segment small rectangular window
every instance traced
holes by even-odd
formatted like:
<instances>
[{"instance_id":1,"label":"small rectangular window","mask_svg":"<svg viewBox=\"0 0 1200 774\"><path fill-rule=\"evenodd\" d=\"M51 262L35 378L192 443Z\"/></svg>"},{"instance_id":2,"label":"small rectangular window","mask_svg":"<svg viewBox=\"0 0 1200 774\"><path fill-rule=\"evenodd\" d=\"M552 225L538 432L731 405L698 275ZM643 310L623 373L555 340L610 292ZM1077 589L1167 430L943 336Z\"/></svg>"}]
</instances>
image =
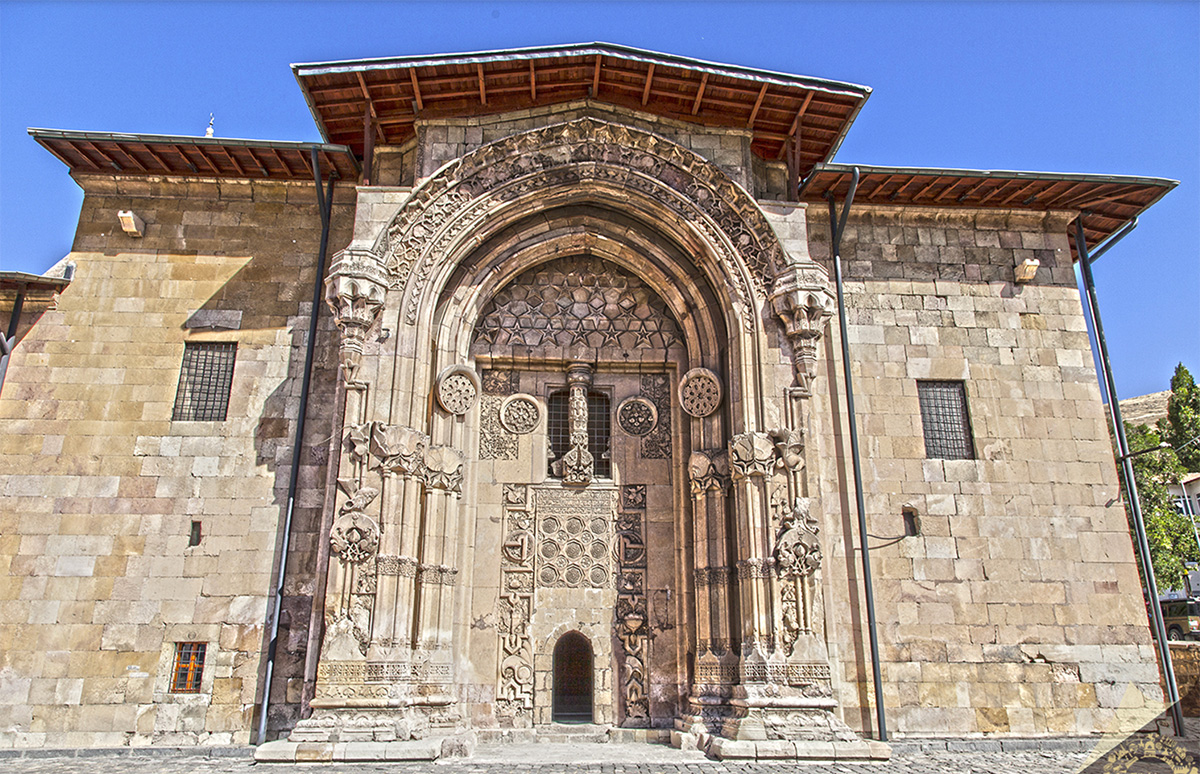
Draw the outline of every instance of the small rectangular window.
<instances>
[{"instance_id":1,"label":"small rectangular window","mask_svg":"<svg viewBox=\"0 0 1200 774\"><path fill-rule=\"evenodd\" d=\"M172 419L176 421L224 421L226 418L236 351L236 342L212 342L208 343L186 343Z\"/></svg>"},{"instance_id":2,"label":"small rectangular window","mask_svg":"<svg viewBox=\"0 0 1200 774\"><path fill-rule=\"evenodd\" d=\"M974 459L973 444L964 386L962 382L952 381L919 381L918 392L926 453L927 457L933 459Z\"/></svg>"},{"instance_id":3,"label":"small rectangular window","mask_svg":"<svg viewBox=\"0 0 1200 774\"><path fill-rule=\"evenodd\" d=\"M201 689L203 667L206 650L206 643L198 642L181 642L176 644L175 662L172 674L171 693L199 693Z\"/></svg>"}]
</instances>

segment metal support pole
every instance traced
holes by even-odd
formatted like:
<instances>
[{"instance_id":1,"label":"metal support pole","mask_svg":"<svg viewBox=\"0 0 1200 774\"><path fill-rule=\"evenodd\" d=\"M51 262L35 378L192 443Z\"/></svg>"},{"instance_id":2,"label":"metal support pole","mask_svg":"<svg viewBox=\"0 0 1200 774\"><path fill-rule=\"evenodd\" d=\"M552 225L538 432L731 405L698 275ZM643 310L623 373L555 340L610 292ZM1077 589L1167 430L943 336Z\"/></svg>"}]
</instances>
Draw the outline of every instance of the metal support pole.
<instances>
[{"instance_id":1,"label":"metal support pole","mask_svg":"<svg viewBox=\"0 0 1200 774\"><path fill-rule=\"evenodd\" d=\"M1130 513L1135 535L1138 557L1147 588L1151 624L1167 690L1167 698L1176 736L1183 736L1184 727L1179 694L1158 596L1158 592L1132 464L1134 454L1130 453L1100 315L1091 267L1091 263L1137 225L1135 218L1104 244L1093 257L1088 254L1082 213L1076 221L1075 240L1086 293L1088 312L1098 344L1103 384L1107 392L1109 417L1117 440L1119 470L1129 499Z\"/></svg>"},{"instance_id":2,"label":"metal support pole","mask_svg":"<svg viewBox=\"0 0 1200 774\"><path fill-rule=\"evenodd\" d=\"M868 536L856 420L847 324L843 291L843 278L840 251L840 244L860 177L859 169L854 167L850 186L839 220L833 195L828 195L832 241L831 248L834 265L837 301L852 464L861 547L861 559L864 576L864 587L873 675L877 721L880 741L887 741L887 728L882 687L881 669L868 542Z\"/></svg>"},{"instance_id":3,"label":"metal support pole","mask_svg":"<svg viewBox=\"0 0 1200 774\"><path fill-rule=\"evenodd\" d=\"M267 724L271 685L277 651L280 618L289 549L291 527L297 490L303 434L305 427L318 323L326 264L336 170L331 170L327 191L323 195L319 154L315 148L310 152L322 229L321 234L317 269L314 283L300 400L294 437L285 517L278 563L277 581L274 588L271 621L271 635L268 648L262 703L258 731L258 744L266 742Z\"/></svg>"},{"instance_id":4,"label":"metal support pole","mask_svg":"<svg viewBox=\"0 0 1200 774\"><path fill-rule=\"evenodd\" d=\"M21 284L15 298L7 332L0 341L0 391L2 391L6 372L12 350L16 343L16 335L18 331L20 318L22 313L25 293L25 286Z\"/></svg>"}]
</instances>

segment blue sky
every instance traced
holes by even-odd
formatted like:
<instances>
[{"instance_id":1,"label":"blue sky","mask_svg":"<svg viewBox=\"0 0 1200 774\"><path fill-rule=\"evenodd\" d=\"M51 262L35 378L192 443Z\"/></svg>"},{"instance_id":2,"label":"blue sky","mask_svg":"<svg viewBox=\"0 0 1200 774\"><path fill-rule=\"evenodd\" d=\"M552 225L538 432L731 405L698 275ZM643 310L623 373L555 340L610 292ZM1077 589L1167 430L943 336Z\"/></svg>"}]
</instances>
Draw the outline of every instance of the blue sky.
<instances>
[{"instance_id":1,"label":"blue sky","mask_svg":"<svg viewBox=\"0 0 1200 774\"><path fill-rule=\"evenodd\" d=\"M1181 185L1142 217L1139 228L1094 266L1120 397L1165 389L1176 362L1200 369L1200 3L755 3L749 2L527 3L23 3L0 0L0 269L42 272L69 251L82 196L61 163L26 136L29 126L77 130L201 135L212 112L218 137L316 141L319 137L289 63L503 48L600 40L709 60L860 83L875 89L835 160L848 163L1126 174L1180 179Z\"/></svg>"}]
</instances>

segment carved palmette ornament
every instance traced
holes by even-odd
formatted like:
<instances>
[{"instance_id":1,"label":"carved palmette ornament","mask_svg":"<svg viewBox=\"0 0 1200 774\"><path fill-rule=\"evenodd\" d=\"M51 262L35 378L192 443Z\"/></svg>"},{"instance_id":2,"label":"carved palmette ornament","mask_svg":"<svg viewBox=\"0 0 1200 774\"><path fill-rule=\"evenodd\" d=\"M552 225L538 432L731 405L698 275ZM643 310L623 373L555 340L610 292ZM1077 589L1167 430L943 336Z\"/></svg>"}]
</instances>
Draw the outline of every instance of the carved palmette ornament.
<instances>
[{"instance_id":1,"label":"carved palmette ornament","mask_svg":"<svg viewBox=\"0 0 1200 774\"><path fill-rule=\"evenodd\" d=\"M538 426L541 416L540 408L535 398L526 394L516 394L508 397L500 404L499 415L501 425L511 433L519 435L531 433Z\"/></svg>"},{"instance_id":2,"label":"carved palmette ornament","mask_svg":"<svg viewBox=\"0 0 1200 774\"><path fill-rule=\"evenodd\" d=\"M729 466L729 456L725 449L696 450L689 456L688 471L693 496L709 491L719 491L728 485L730 479Z\"/></svg>"},{"instance_id":3,"label":"carved palmette ornament","mask_svg":"<svg viewBox=\"0 0 1200 774\"><path fill-rule=\"evenodd\" d=\"M360 384L358 376L366 334L374 323L383 304L388 284L387 274L378 255L369 249L349 247L336 255L328 277L325 282L325 298L334 315L334 320L341 334L340 357L343 377L346 383L353 386Z\"/></svg>"},{"instance_id":4,"label":"carved palmette ornament","mask_svg":"<svg viewBox=\"0 0 1200 774\"><path fill-rule=\"evenodd\" d=\"M802 394L811 394L811 383L816 374L818 355L817 349L827 321L831 317L834 306L834 295L830 292L828 276L823 267L809 260L802 264L790 265L775 277L770 296L772 307L783 323L787 337L793 348L793 364L798 386Z\"/></svg>"},{"instance_id":5,"label":"carved palmette ornament","mask_svg":"<svg viewBox=\"0 0 1200 774\"><path fill-rule=\"evenodd\" d=\"M431 446L426 449L424 457L426 475L425 482L428 487L461 494L464 458L462 453L451 447L443 446Z\"/></svg>"},{"instance_id":6,"label":"carved palmette ornament","mask_svg":"<svg viewBox=\"0 0 1200 774\"><path fill-rule=\"evenodd\" d=\"M822 557L819 539L819 524L810 514L808 498L797 498L793 509L782 519L774 550L775 565L780 576L784 578L798 578L811 576L820 566Z\"/></svg>"},{"instance_id":7,"label":"carved palmette ornament","mask_svg":"<svg viewBox=\"0 0 1200 774\"><path fill-rule=\"evenodd\" d=\"M369 445L371 453L375 460L374 466L392 474L406 476L421 475L424 470L424 456L428 443L428 436L408 427L377 422L372 424Z\"/></svg>"},{"instance_id":8,"label":"carved palmette ornament","mask_svg":"<svg viewBox=\"0 0 1200 774\"><path fill-rule=\"evenodd\" d=\"M797 471L804 466L804 458L803 454L805 446L804 435L802 431L783 428L770 431L770 436L774 440L779 459L784 468L789 471Z\"/></svg>"},{"instance_id":9,"label":"carved palmette ornament","mask_svg":"<svg viewBox=\"0 0 1200 774\"><path fill-rule=\"evenodd\" d=\"M473 369L464 365L453 365L442 371L436 382L435 393L439 405L450 414L463 415L473 406L480 392L479 378Z\"/></svg>"},{"instance_id":10,"label":"carved palmette ornament","mask_svg":"<svg viewBox=\"0 0 1200 774\"><path fill-rule=\"evenodd\" d=\"M711 415L719 407L722 396L721 382L715 373L709 369L697 367L687 372L681 380L679 388L680 405L690 416L701 418Z\"/></svg>"},{"instance_id":11,"label":"carved palmette ornament","mask_svg":"<svg viewBox=\"0 0 1200 774\"><path fill-rule=\"evenodd\" d=\"M658 412L656 406L644 398L635 396L626 399L618 406L617 413L618 424L625 433L638 437L646 436L653 431L657 424L658 418Z\"/></svg>"},{"instance_id":12,"label":"carved palmette ornament","mask_svg":"<svg viewBox=\"0 0 1200 774\"><path fill-rule=\"evenodd\" d=\"M330 542L332 552L347 563L362 563L375 555L380 540L380 530L378 524L363 510L379 493L378 489L360 486L356 480L342 479L338 481L339 488L349 497L339 510L339 516L335 519L331 529Z\"/></svg>"},{"instance_id":13,"label":"carved palmette ornament","mask_svg":"<svg viewBox=\"0 0 1200 774\"><path fill-rule=\"evenodd\" d=\"M775 445L770 436L764 433L751 432L735 436L730 445L729 455L733 478L738 479L753 476L768 476L775 464Z\"/></svg>"}]
</instances>

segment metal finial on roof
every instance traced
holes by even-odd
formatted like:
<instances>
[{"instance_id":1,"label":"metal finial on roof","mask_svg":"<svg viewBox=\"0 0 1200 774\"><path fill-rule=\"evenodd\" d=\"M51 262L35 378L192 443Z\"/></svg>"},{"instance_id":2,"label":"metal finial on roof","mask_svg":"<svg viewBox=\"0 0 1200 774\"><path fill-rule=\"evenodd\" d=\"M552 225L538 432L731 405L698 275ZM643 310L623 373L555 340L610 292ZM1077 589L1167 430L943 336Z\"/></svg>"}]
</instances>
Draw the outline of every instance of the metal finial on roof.
<instances>
[{"instance_id":1,"label":"metal finial on roof","mask_svg":"<svg viewBox=\"0 0 1200 774\"><path fill-rule=\"evenodd\" d=\"M214 137L214 114L210 113L210 121L205 131L205 137Z\"/></svg>"}]
</instances>

